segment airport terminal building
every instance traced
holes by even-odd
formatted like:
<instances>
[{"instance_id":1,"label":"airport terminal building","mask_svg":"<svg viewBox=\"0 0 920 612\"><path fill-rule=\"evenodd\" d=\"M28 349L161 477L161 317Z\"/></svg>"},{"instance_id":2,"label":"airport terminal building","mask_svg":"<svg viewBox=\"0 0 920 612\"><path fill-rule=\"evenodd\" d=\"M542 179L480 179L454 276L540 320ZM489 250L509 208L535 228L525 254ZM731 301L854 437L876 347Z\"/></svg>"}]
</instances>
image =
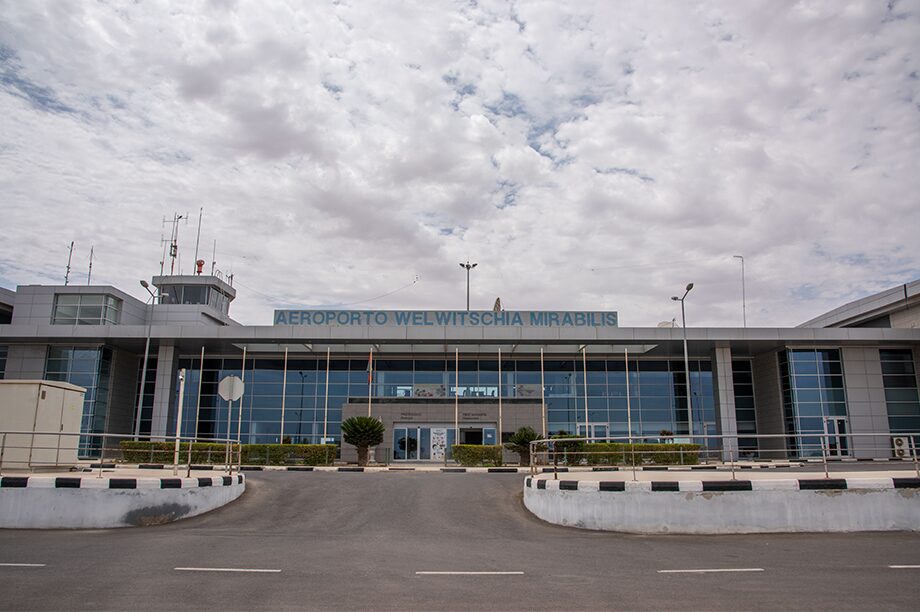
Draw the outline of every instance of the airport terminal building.
<instances>
[{"instance_id":1,"label":"airport terminal building","mask_svg":"<svg viewBox=\"0 0 920 612\"><path fill-rule=\"evenodd\" d=\"M228 316L236 290L218 276L154 276L156 295L145 303L112 286L19 286L15 291L0 289L0 378L61 380L86 388L82 432L174 436L180 386L178 372L185 370L181 435L203 438L239 437L245 443L315 443L340 440L340 423L349 416L370 414L383 420L387 430L382 450L389 461L441 461L452 443L495 444L526 424L542 435L563 431L601 438L631 435L657 439L665 429L676 436L725 435L706 444L741 457L803 457L821 453L819 435L827 435L829 453L853 457L891 456L891 437L920 430L917 365L920 360L920 280L848 304L794 328L621 328L616 312L276 310L271 325L243 326ZM232 406L218 394L218 382L233 374L245 380L244 396Z\"/></svg>"}]
</instances>

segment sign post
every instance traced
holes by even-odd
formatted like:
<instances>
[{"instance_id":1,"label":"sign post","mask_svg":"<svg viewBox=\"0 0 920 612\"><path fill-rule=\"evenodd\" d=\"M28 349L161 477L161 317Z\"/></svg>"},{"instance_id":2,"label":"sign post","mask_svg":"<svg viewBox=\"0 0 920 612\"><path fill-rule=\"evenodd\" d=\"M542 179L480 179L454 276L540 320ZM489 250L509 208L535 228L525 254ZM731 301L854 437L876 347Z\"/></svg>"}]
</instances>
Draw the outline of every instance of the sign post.
<instances>
[{"instance_id":1,"label":"sign post","mask_svg":"<svg viewBox=\"0 0 920 612\"><path fill-rule=\"evenodd\" d=\"M218 392L221 398L228 401L227 418L226 446L225 461L230 471L230 435L232 404L233 402L238 400L242 397L244 390L244 383L238 376L227 376L221 380L218 386Z\"/></svg>"}]
</instances>

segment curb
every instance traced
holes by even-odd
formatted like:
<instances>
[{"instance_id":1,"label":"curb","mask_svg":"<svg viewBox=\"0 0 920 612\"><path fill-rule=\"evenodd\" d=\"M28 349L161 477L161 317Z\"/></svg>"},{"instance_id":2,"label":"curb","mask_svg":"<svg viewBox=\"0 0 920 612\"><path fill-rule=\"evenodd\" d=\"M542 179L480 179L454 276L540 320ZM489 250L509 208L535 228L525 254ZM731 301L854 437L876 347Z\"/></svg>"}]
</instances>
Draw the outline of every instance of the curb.
<instances>
[{"instance_id":1,"label":"curb","mask_svg":"<svg viewBox=\"0 0 920 612\"><path fill-rule=\"evenodd\" d=\"M609 491L620 492L635 491L658 492L720 492L778 490L800 490L804 491L843 490L920 489L920 478L859 478L837 479L790 479L757 481L743 480L721 481L591 481L535 479L529 476L525 480L525 487L534 488L533 480L536 480L535 489L569 491Z\"/></svg>"},{"instance_id":2,"label":"curb","mask_svg":"<svg viewBox=\"0 0 920 612\"><path fill-rule=\"evenodd\" d=\"M245 478L241 473L234 476L226 476L190 478L108 478L84 477L22 476L6 476L0 477L0 488L54 488L61 489L65 488L96 489L165 489L178 488L187 489L205 487L231 486L237 484L243 484Z\"/></svg>"}]
</instances>

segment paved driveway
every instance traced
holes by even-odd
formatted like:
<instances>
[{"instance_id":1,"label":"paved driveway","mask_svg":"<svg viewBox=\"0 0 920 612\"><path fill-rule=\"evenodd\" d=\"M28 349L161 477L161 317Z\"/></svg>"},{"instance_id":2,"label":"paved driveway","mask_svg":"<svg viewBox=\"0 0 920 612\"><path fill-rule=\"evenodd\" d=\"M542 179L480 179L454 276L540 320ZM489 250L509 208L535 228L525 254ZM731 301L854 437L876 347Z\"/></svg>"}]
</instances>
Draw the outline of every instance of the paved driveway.
<instances>
[{"instance_id":1,"label":"paved driveway","mask_svg":"<svg viewBox=\"0 0 920 612\"><path fill-rule=\"evenodd\" d=\"M364 609L415 610L457 609L915 609L920 595L920 534L902 533L823 535L693 536L636 536L582 531L544 524L531 516L520 504L523 475L499 474L265 472L249 474L248 491L239 501L212 513L166 526L102 531L0 531L0 609L36 609ZM733 570L690 573L686 570Z\"/></svg>"}]
</instances>

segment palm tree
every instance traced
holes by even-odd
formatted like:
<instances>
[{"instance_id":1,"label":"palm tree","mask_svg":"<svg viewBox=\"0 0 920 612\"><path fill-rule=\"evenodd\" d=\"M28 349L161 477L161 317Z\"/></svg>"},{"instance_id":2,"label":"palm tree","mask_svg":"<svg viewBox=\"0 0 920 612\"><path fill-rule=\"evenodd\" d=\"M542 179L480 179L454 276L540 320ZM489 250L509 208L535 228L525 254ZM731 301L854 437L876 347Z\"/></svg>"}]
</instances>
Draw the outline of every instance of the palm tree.
<instances>
[{"instance_id":1,"label":"palm tree","mask_svg":"<svg viewBox=\"0 0 920 612\"><path fill-rule=\"evenodd\" d=\"M520 428L508 438L509 441L505 444L505 448L519 454L520 458L520 465L530 465L530 443L539 438L538 434L531 428L526 426Z\"/></svg>"},{"instance_id":2,"label":"palm tree","mask_svg":"<svg viewBox=\"0 0 920 612\"><path fill-rule=\"evenodd\" d=\"M365 467L368 462L368 448L380 444L383 440L385 428L381 421L372 417L357 416L349 418L342 423L341 430L343 441L356 447L358 455L358 464Z\"/></svg>"}]
</instances>

